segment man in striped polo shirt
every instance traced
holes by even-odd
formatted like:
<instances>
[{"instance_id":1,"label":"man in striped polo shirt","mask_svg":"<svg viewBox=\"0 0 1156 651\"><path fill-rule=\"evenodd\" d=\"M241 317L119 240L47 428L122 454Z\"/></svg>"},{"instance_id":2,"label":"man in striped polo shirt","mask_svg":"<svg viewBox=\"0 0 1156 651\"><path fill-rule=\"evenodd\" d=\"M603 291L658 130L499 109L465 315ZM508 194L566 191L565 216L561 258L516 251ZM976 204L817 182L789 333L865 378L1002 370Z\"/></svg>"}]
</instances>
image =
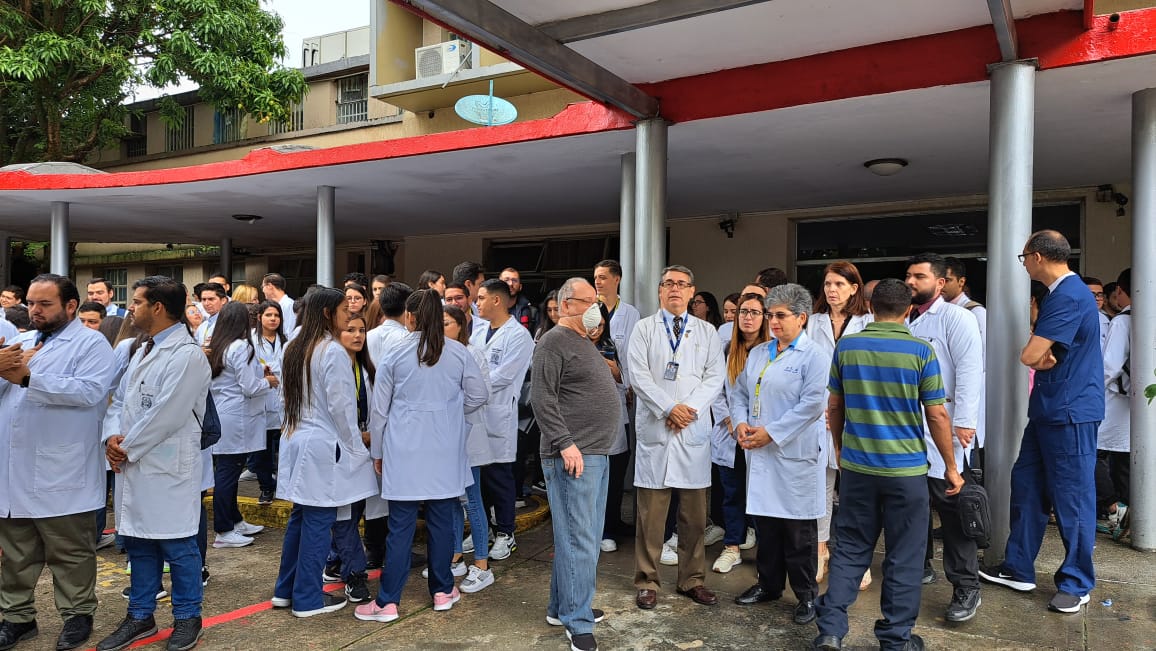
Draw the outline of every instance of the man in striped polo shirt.
<instances>
[{"instance_id":1,"label":"man in striped polo shirt","mask_svg":"<svg viewBox=\"0 0 1156 651\"><path fill-rule=\"evenodd\" d=\"M923 436L923 417L946 466L947 495L956 495L964 483L956 467L952 447L951 419L944 406L945 394L937 360L932 345L911 335L903 323L911 309L911 291L898 279L881 280L871 298L875 321L859 334L843 336L836 347L830 375L829 423L842 469L839 508L835 521L838 540L831 557L827 592L817 600L819 636L814 640L814 649L839 650L848 629L847 609L858 596L860 580L869 566L881 530L886 536L887 546L883 565L882 618L876 622L875 633L882 649L923 650L922 638L910 633L919 612L929 513L926 446Z\"/></svg>"}]
</instances>

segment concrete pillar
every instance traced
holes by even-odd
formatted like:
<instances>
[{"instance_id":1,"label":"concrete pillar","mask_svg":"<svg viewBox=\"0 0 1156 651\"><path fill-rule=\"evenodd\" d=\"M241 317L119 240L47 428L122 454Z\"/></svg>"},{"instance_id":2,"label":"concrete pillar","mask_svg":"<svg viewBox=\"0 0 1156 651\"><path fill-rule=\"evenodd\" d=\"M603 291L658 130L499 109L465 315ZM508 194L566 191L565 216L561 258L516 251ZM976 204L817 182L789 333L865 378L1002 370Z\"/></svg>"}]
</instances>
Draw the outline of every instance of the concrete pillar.
<instances>
[{"instance_id":1,"label":"concrete pillar","mask_svg":"<svg viewBox=\"0 0 1156 651\"><path fill-rule=\"evenodd\" d=\"M1156 380L1156 258L1153 254L1156 249L1156 87L1134 93L1132 97L1132 225L1133 266L1131 294L1132 307L1130 361L1132 383L1131 410L1131 538L1133 547L1146 551L1156 551L1156 459L1156 405L1149 405L1144 395L1144 388Z\"/></svg>"},{"instance_id":2,"label":"concrete pillar","mask_svg":"<svg viewBox=\"0 0 1156 651\"><path fill-rule=\"evenodd\" d=\"M620 240L619 261L623 274L620 285L619 294L624 302L635 305L635 279L637 275L635 268L635 229L636 157L634 153L624 153L621 158L620 219Z\"/></svg>"},{"instance_id":3,"label":"concrete pillar","mask_svg":"<svg viewBox=\"0 0 1156 651\"><path fill-rule=\"evenodd\" d=\"M50 273L68 277L70 273L70 239L69 206L68 202L51 202L50 248Z\"/></svg>"},{"instance_id":4,"label":"concrete pillar","mask_svg":"<svg viewBox=\"0 0 1156 651\"><path fill-rule=\"evenodd\" d=\"M659 117L640 121L636 125L635 260L635 296L636 306L642 315L652 314L658 310L658 284L661 278L661 270L666 264L666 233L665 229L666 211L667 163L667 123Z\"/></svg>"},{"instance_id":5,"label":"concrete pillar","mask_svg":"<svg viewBox=\"0 0 1156 651\"><path fill-rule=\"evenodd\" d=\"M221 239L220 252L220 272L232 285L233 281L232 272L233 267L232 256L232 240L229 236Z\"/></svg>"},{"instance_id":6,"label":"concrete pillar","mask_svg":"<svg viewBox=\"0 0 1156 651\"><path fill-rule=\"evenodd\" d=\"M334 231L335 215L335 188L331 186L317 186L317 201L316 282L321 285L331 287L335 285L335 235Z\"/></svg>"},{"instance_id":7,"label":"concrete pillar","mask_svg":"<svg viewBox=\"0 0 1156 651\"><path fill-rule=\"evenodd\" d=\"M1017 257L1031 233L1032 206L1035 61L1015 61L992 66L990 87L988 288L1000 288L988 293L988 331L986 353L986 450L984 479L990 498L993 531L991 548L985 552L985 563L995 564L1003 561L1010 526L1010 483L1012 466L1018 456L1023 432L1027 422L1028 370L1018 359L1029 336L1030 279Z\"/></svg>"}]
</instances>

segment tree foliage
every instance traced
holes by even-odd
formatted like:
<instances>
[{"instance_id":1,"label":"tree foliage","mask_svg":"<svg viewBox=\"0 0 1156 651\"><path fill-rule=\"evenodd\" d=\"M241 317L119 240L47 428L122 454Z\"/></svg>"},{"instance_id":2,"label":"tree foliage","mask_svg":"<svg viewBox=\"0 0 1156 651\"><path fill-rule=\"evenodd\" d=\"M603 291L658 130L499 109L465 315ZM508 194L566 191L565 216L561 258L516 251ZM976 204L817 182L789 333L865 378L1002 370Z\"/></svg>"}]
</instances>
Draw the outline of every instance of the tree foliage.
<instances>
[{"instance_id":1,"label":"tree foliage","mask_svg":"<svg viewBox=\"0 0 1156 651\"><path fill-rule=\"evenodd\" d=\"M83 162L89 154L127 134L125 101L137 87L163 88L187 78L199 86L201 99L222 110L237 108L260 120L289 120L291 103L301 99L307 88L301 73L278 64L286 50L281 34L282 21L276 14L261 8L260 0L0 0L0 165L16 162L55 161ZM172 100L161 98L162 117L170 124L178 124L183 115Z\"/></svg>"}]
</instances>

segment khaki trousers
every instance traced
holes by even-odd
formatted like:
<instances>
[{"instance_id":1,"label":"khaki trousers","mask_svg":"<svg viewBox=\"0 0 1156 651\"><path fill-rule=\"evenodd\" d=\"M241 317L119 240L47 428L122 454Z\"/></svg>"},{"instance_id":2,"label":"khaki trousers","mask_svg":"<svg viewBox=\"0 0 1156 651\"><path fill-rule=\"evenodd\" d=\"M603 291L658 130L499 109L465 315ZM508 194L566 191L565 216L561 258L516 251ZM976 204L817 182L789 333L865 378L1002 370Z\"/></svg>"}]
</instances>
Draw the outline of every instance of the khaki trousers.
<instances>
[{"instance_id":1,"label":"khaki trousers","mask_svg":"<svg viewBox=\"0 0 1156 651\"><path fill-rule=\"evenodd\" d=\"M95 591L96 563L94 531L94 513L90 512L47 518L0 518L0 549L4 550L0 563L0 608L6 620L15 623L26 623L36 620L34 592L43 569L46 564L53 577L55 603L60 615L66 619L73 616L94 614L97 606Z\"/></svg>"},{"instance_id":2,"label":"khaki trousers","mask_svg":"<svg viewBox=\"0 0 1156 651\"><path fill-rule=\"evenodd\" d=\"M685 591L704 584L706 565L704 538L707 519L707 489L684 489L670 488L658 489L636 488L637 510L636 519L635 564L636 569L634 585L638 589L658 590L660 586L658 563L664 541L663 537L672 491L679 491L679 509L677 514L678 554L678 589Z\"/></svg>"}]
</instances>

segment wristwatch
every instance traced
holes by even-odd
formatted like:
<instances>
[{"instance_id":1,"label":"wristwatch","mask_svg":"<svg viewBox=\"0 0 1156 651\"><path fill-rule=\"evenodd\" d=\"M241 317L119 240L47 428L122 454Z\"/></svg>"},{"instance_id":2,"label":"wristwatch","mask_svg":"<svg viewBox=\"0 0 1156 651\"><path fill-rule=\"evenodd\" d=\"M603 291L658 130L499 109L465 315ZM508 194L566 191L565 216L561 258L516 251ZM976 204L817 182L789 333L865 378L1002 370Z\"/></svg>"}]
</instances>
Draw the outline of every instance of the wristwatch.
<instances>
[{"instance_id":1,"label":"wristwatch","mask_svg":"<svg viewBox=\"0 0 1156 651\"><path fill-rule=\"evenodd\" d=\"M25 389L29 387L30 378L32 377L30 373L22 378L20 382L20 386Z\"/></svg>"}]
</instances>

